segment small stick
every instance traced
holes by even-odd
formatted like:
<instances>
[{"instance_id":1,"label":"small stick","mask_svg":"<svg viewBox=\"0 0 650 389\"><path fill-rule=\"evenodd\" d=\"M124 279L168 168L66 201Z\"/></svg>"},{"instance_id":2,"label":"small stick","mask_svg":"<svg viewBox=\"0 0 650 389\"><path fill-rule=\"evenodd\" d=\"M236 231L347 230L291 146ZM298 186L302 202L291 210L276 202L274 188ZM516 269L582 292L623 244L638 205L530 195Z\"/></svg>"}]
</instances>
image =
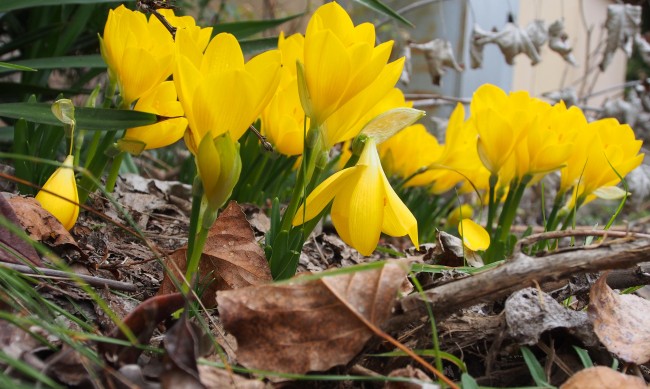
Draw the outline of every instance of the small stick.
<instances>
[{"instance_id":1,"label":"small stick","mask_svg":"<svg viewBox=\"0 0 650 389\"><path fill-rule=\"evenodd\" d=\"M267 141L266 137L261 134L253 125L250 125L249 128L258 138L262 144L265 150L269 151L269 152L273 151L273 147L271 143Z\"/></svg>"},{"instance_id":2,"label":"small stick","mask_svg":"<svg viewBox=\"0 0 650 389\"><path fill-rule=\"evenodd\" d=\"M107 287L112 289L130 292L134 292L138 291L138 287L134 284L86 275L76 274L75 276L93 286ZM31 274L37 276L61 277L67 280L73 280L69 273L62 271L46 268L35 267L34 268L24 265L5 263L0 264L0 265L17 271L24 274Z\"/></svg>"},{"instance_id":3,"label":"small stick","mask_svg":"<svg viewBox=\"0 0 650 389\"><path fill-rule=\"evenodd\" d=\"M144 12L148 12L154 15L163 25L171 34L174 40L177 28L173 26L168 22L164 16L157 11L159 9L176 9L172 2L170 2L159 0L137 0L137 7Z\"/></svg>"},{"instance_id":4,"label":"small stick","mask_svg":"<svg viewBox=\"0 0 650 389\"><path fill-rule=\"evenodd\" d=\"M596 236L611 237L624 238L628 237L633 238L641 238L650 239L650 234L637 233L625 231L597 230L562 230L560 231L552 231L530 235L525 238L519 240L516 244L513 250L513 254L521 252L522 247L526 246L541 240L552 239L556 239L565 237L584 236Z\"/></svg>"}]
</instances>

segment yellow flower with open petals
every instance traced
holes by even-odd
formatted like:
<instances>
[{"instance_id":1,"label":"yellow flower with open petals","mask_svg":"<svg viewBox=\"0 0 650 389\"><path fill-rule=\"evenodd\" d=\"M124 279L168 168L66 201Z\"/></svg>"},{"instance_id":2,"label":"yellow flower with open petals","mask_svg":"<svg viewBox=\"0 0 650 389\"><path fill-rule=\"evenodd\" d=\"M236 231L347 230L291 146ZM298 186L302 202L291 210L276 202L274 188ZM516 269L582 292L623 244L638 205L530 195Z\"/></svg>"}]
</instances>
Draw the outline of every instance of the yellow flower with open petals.
<instances>
[{"instance_id":1,"label":"yellow flower with open petals","mask_svg":"<svg viewBox=\"0 0 650 389\"><path fill-rule=\"evenodd\" d=\"M135 106L135 110L154 114L170 118L151 125L128 129L125 133L122 141L131 142L137 142L141 143L144 150L159 148L172 144L182 138L187 126L187 119L183 117L183 109L177 99L174 83L169 80L160 84L139 99Z\"/></svg>"},{"instance_id":2,"label":"yellow flower with open petals","mask_svg":"<svg viewBox=\"0 0 650 389\"><path fill-rule=\"evenodd\" d=\"M391 187L381 167L380 160L375 141L369 137L357 164L334 174L319 185L308 197L305 204L299 208L292 224L296 226L314 218L333 200L331 215L334 226L342 240L359 251L363 255L370 255L377 246L381 232L394 236L408 235L415 246L418 246L417 221Z\"/></svg>"},{"instance_id":3,"label":"yellow flower with open petals","mask_svg":"<svg viewBox=\"0 0 650 389\"><path fill-rule=\"evenodd\" d=\"M280 77L280 52L276 50L268 51L255 57L246 63L238 41L233 35L226 33L219 34L212 39L204 54L185 30L177 30L176 41L178 50L177 63L174 72L174 80L179 97L189 124L189 129L185 137L188 148L195 154L201 141L207 133L211 133L213 138L228 132L234 140L238 140L266 106L275 93Z\"/></svg>"},{"instance_id":4,"label":"yellow flower with open petals","mask_svg":"<svg viewBox=\"0 0 650 389\"><path fill-rule=\"evenodd\" d=\"M77 188L73 166L74 159L73 155L70 155L64 160L63 165L54 172L43 186L43 190L39 191L35 197L42 207L48 211L68 230L72 228L76 222L79 214L79 201Z\"/></svg>"},{"instance_id":5,"label":"yellow flower with open petals","mask_svg":"<svg viewBox=\"0 0 650 389\"><path fill-rule=\"evenodd\" d=\"M109 68L109 76L116 81L122 97L122 107L129 107L133 102L158 85L170 76L173 70L175 53L174 46L174 41L170 33L157 18L151 15L148 20L142 12L132 11L122 5L110 11L100 42L101 53ZM211 28L200 29L191 17L175 17L172 10L160 10L170 23L190 36L195 45L204 48L208 41L211 34Z\"/></svg>"},{"instance_id":6,"label":"yellow flower with open petals","mask_svg":"<svg viewBox=\"0 0 650 389\"><path fill-rule=\"evenodd\" d=\"M473 251L482 251L487 249L490 244L490 237L488 233L484 228L473 221L471 219L465 218L458 225L458 230L463 239L463 244L469 249Z\"/></svg>"},{"instance_id":7,"label":"yellow flower with open petals","mask_svg":"<svg viewBox=\"0 0 650 389\"><path fill-rule=\"evenodd\" d=\"M563 186L560 190L566 190L568 185L574 185L574 192L571 197L569 207L573 207L575 199L581 199L582 205L594 199L598 189L614 186L620 182L618 175L624 177L631 171L642 163L645 154L639 152L643 143L635 138L634 132L629 125L621 124L615 119L608 118L595 121L588 124L585 130L586 134L578 137L576 143L583 151L576 154L584 158L575 160L570 159L566 167L561 170ZM581 145L579 141L585 141Z\"/></svg>"},{"instance_id":8,"label":"yellow flower with open petals","mask_svg":"<svg viewBox=\"0 0 650 389\"><path fill-rule=\"evenodd\" d=\"M366 94L365 99L357 99L354 105L363 110L364 105L367 110L383 97L397 82L403 66L403 59L393 62L391 66L387 65L393 44L390 40L375 47L375 30L373 24L365 23L355 26L346 11L334 1L318 8L309 21L305 36L304 65L304 73L308 96L302 96L304 110L313 122L311 126L319 126L325 122L329 116L352 100L372 84L379 93ZM327 145L332 145L335 140L328 140ZM335 139L341 141L347 139Z\"/></svg>"}]
</instances>

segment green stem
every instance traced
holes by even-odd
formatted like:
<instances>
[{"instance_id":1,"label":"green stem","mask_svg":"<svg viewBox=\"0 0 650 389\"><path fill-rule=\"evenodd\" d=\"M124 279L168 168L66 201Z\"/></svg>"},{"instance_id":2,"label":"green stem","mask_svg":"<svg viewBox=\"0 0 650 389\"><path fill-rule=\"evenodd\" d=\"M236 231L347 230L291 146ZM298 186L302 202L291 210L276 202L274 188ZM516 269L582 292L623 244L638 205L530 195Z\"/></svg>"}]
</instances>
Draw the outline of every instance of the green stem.
<instances>
[{"instance_id":1,"label":"green stem","mask_svg":"<svg viewBox=\"0 0 650 389\"><path fill-rule=\"evenodd\" d=\"M493 173L489 177L489 187L488 210L488 215L486 227L487 232L491 235L493 230L492 227L494 218L496 213L497 201L495 193L496 186L498 182L498 175Z\"/></svg>"},{"instance_id":2,"label":"green stem","mask_svg":"<svg viewBox=\"0 0 650 389\"><path fill-rule=\"evenodd\" d=\"M198 232L193 241L193 248L190 253L188 249L188 255L185 278L189 284L183 284L183 292L186 293L189 291L189 285L195 286L199 281L194 279L197 272L202 254L203 248L207 239L209 228L202 227Z\"/></svg>"},{"instance_id":3,"label":"green stem","mask_svg":"<svg viewBox=\"0 0 650 389\"><path fill-rule=\"evenodd\" d=\"M526 174L517 185L515 183L515 193L507 204L507 207L504 206L500 219L500 223L501 231L499 239L503 242L505 242L507 238L515 218L518 207L528 183L532 180L532 175ZM507 197L510 198L510 191Z\"/></svg>"},{"instance_id":4,"label":"green stem","mask_svg":"<svg viewBox=\"0 0 650 389\"><path fill-rule=\"evenodd\" d=\"M117 179L119 172L125 153L120 151L114 158L108 175L106 181L105 189L109 193L113 193Z\"/></svg>"},{"instance_id":5,"label":"green stem","mask_svg":"<svg viewBox=\"0 0 650 389\"><path fill-rule=\"evenodd\" d=\"M200 216L201 218L201 210L203 194L203 185L201 180L199 176L197 175L194 180L192 188L192 206L190 218L188 241L188 256L190 256L196 243L194 243L199 227L201 223Z\"/></svg>"}]
</instances>

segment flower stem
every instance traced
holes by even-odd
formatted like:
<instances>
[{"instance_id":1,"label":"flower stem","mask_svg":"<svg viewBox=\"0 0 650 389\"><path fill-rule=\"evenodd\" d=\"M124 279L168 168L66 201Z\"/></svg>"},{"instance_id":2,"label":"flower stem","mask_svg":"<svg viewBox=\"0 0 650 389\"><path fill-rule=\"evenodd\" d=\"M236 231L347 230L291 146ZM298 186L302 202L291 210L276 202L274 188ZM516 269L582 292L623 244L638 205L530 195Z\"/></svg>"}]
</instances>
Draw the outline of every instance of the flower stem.
<instances>
[{"instance_id":1,"label":"flower stem","mask_svg":"<svg viewBox=\"0 0 650 389\"><path fill-rule=\"evenodd\" d=\"M518 207L528 183L533 179L531 174L524 175L519 183L515 183L514 192L511 198L511 193L508 194L508 198L506 204L502 210L499 222L501 229L501 231L499 239L504 242L507 238L515 218Z\"/></svg>"},{"instance_id":2,"label":"flower stem","mask_svg":"<svg viewBox=\"0 0 650 389\"><path fill-rule=\"evenodd\" d=\"M125 152L119 152L114 158L110 168L109 173L106 179L106 183L105 188L108 193L113 193L117 179L122 162L124 158Z\"/></svg>"},{"instance_id":3,"label":"flower stem","mask_svg":"<svg viewBox=\"0 0 650 389\"><path fill-rule=\"evenodd\" d=\"M488 210L488 215L486 227L487 232L491 235L492 233L492 229L493 221L495 216L497 205L497 200L495 195L495 191L498 180L498 174L491 173L489 180L489 187Z\"/></svg>"}]
</instances>

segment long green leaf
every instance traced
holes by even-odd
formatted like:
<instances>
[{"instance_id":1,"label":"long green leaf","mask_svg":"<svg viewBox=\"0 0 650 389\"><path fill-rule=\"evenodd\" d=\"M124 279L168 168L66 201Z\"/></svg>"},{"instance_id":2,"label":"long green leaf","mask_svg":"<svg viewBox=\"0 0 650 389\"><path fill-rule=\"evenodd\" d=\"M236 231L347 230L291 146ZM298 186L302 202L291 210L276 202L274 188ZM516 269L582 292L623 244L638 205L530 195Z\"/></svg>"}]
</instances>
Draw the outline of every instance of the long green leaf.
<instances>
[{"instance_id":1,"label":"long green leaf","mask_svg":"<svg viewBox=\"0 0 650 389\"><path fill-rule=\"evenodd\" d=\"M213 26L213 35L223 32L227 32L233 34L239 39L245 38L266 30L280 25L303 15L302 13L271 20L261 20L247 21L227 23L223 23Z\"/></svg>"},{"instance_id":2,"label":"long green leaf","mask_svg":"<svg viewBox=\"0 0 650 389\"><path fill-rule=\"evenodd\" d=\"M75 110L75 117L78 127L88 130L98 130L102 131L111 130L117 130L153 124L157 122L157 116L154 114L136 111L104 109L98 108L93 108L77 107ZM61 126L61 122L51 113L51 105L46 103L8 103L6 104L0 104L0 117L5 117L17 119L24 118L25 120L37 123Z\"/></svg>"},{"instance_id":3,"label":"long green leaf","mask_svg":"<svg viewBox=\"0 0 650 389\"><path fill-rule=\"evenodd\" d=\"M98 4L103 3L132 2L136 0L124 0L120 1L112 0L2 0L0 7L0 12L6 12L19 9L52 5L75 4Z\"/></svg>"},{"instance_id":4,"label":"long green leaf","mask_svg":"<svg viewBox=\"0 0 650 389\"><path fill-rule=\"evenodd\" d=\"M7 71L13 71L17 70L22 71L36 71L36 69L26 66L14 63L12 63L0 62L0 73Z\"/></svg>"},{"instance_id":5,"label":"long green leaf","mask_svg":"<svg viewBox=\"0 0 650 389\"><path fill-rule=\"evenodd\" d=\"M0 62L0 74L16 70L30 70L32 71L40 69L76 68L104 68L107 66L100 55L82 55L80 56L68 56L60 57L40 58L16 61L11 64L8 64ZM3 64L13 66L3 66Z\"/></svg>"},{"instance_id":6,"label":"long green leaf","mask_svg":"<svg viewBox=\"0 0 650 389\"><path fill-rule=\"evenodd\" d=\"M389 17L397 20L408 26L415 27L410 21L406 19L389 7L387 6L379 0L354 0L354 1Z\"/></svg>"}]
</instances>

